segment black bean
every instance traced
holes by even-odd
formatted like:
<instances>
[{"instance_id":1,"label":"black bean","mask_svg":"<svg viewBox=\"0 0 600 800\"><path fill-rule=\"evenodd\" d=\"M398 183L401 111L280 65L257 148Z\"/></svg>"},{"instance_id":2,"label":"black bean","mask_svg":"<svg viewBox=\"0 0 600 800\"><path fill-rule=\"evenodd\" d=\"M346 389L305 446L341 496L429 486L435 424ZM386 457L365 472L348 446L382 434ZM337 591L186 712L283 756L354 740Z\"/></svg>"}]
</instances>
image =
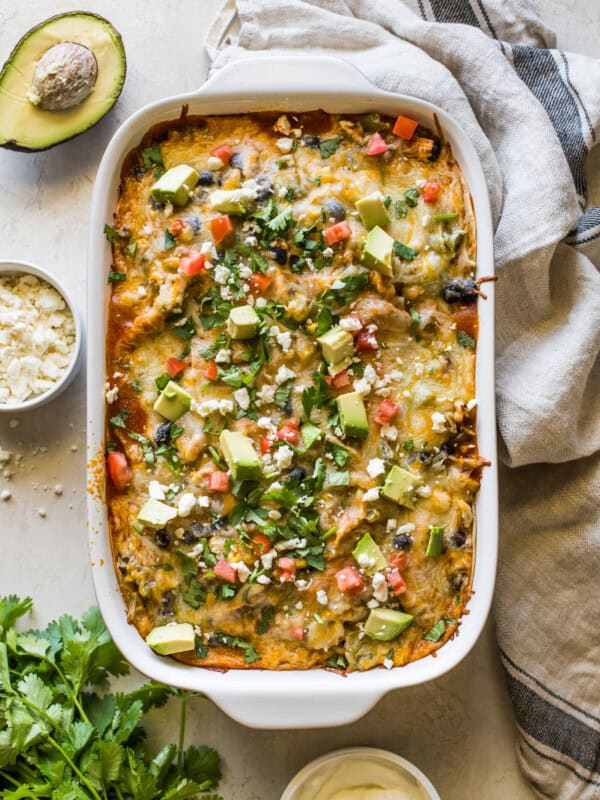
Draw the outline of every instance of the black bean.
<instances>
[{"instance_id":1,"label":"black bean","mask_svg":"<svg viewBox=\"0 0 600 800\"><path fill-rule=\"evenodd\" d=\"M306 135L302 137L302 144L307 147L315 149L319 148L320 144L320 137L313 135Z\"/></svg>"},{"instance_id":2,"label":"black bean","mask_svg":"<svg viewBox=\"0 0 600 800\"><path fill-rule=\"evenodd\" d=\"M346 208L343 203L335 198L327 198L324 202L323 206L325 211L328 216L333 218L337 221L343 221L346 217Z\"/></svg>"},{"instance_id":3,"label":"black bean","mask_svg":"<svg viewBox=\"0 0 600 800\"><path fill-rule=\"evenodd\" d=\"M468 279L465 280L458 278L449 281L444 288L442 294L444 300L448 303L453 303L461 301L465 303L471 303L477 300L478 293L478 287L475 281Z\"/></svg>"},{"instance_id":4,"label":"black bean","mask_svg":"<svg viewBox=\"0 0 600 800\"><path fill-rule=\"evenodd\" d=\"M159 613L162 616L169 616L174 613L173 604L175 597L175 592L172 590L168 590L162 595L160 604Z\"/></svg>"},{"instance_id":5,"label":"black bean","mask_svg":"<svg viewBox=\"0 0 600 800\"><path fill-rule=\"evenodd\" d=\"M467 575L464 573L458 573L450 576L451 585L453 592L459 592L467 579Z\"/></svg>"},{"instance_id":6,"label":"black bean","mask_svg":"<svg viewBox=\"0 0 600 800\"><path fill-rule=\"evenodd\" d=\"M134 177L140 177L146 173L146 168L140 165L137 165L132 168L131 172Z\"/></svg>"},{"instance_id":7,"label":"black bean","mask_svg":"<svg viewBox=\"0 0 600 800\"><path fill-rule=\"evenodd\" d=\"M171 429L173 423L171 421L159 424L155 432L155 442L157 445L166 444L170 443Z\"/></svg>"},{"instance_id":8,"label":"black bean","mask_svg":"<svg viewBox=\"0 0 600 800\"><path fill-rule=\"evenodd\" d=\"M434 146L433 144L432 152L428 160L431 161L436 161L440 154L441 150L441 145L439 140L434 140Z\"/></svg>"},{"instance_id":9,"label":"black bean","mask_svg":"<svg viewBox=\"0 0 600 800\"><path fill-rule=\"evenodd\" d=\"M209 171L202 171L199 176L198 185L203 186L209 186L213 185L215 178L214 174Z\"/></svg>"},{"instance_id":10,"label":"black bean","mask_svg":"<svg viewBox=\"0 0 600 800\"><path fill-rule=\"evenodd\" d=\"M293 271L295 267L298 263L300 259L299 256L295 255L291 255L290 258L290 267L291 267Z\"/></svg>"},{"instance_id":11,"label":"black bean","mask_svg":"<svg viewBox=\"0 0 600 800\"><path fill-rule=\"evenodd\" d=\"M288 479L296 481L301 482L305 479L307 474L305 469L298 467L293 467L288 474Z\"/></svg>"},{"instance_id":12,"label":"black bean","mask_svg":"<svg viewBox=\"0 0 600 800\"><path fill-rule=\"evenodd\" d=\"M461 529L452 532L451 537L453 543L456 548L459 548L463 547L466 541L467 535L465 531Z\"/></svg>"},{"instance_id":13,"label":"black bean","mask_svg":"<svg viewBox=\"0 0 600 800\"><path fill-rule=\"evenodd\" d=\"M276 245L272 245L269 249L273 256L273 257L277 264L281 265L285 265L287 261L288 255L287 251L283 248Z\"/></svg>"},{"instance_id":14,"label":"black bean","mask_svg":"<svg viewBox=\"0 0 600 800\"><path fill-rule=\"evenodd\" d=\"M157 210L161 210L165 208L165 204L160 202L153 197L151 196L149 199L149 203L151 207Z\"/></svg>"},{"instance_id":15,"label":"black bean","mask_svg":"<svg viewBox=\"0 0 600 800\"><path fill-rule=\"evenodd\" d=\"M202 224L201 219L198 215L193 215L185 218L186 225L187 223L194 233L198 233L200 231Z\"/></svg>"},{"instance_id":16,"label":"black bean","mask_svg":"<svg viewBox=\"0 0 600 800\"><path fill-rule=\"evenodd\" d=\"M396 549L403 550L411 549L410 548L412 544L412 538L409 534L402 533L394 536L392 541L393 545Z\"/></svg>"},{"instance_id":17,"label":"black bean","mask_svg":"<svg viewBox=\"0 0 600 800\"><path fill-rule=\"evenodd\" d=\"M196 529L196 525L201 525L198 523L193 523L192 529L188 529L184 531L181 538L183 543L187 545L192 545L197 543L199 539L198 531L197 533Z\"/></svg>"},{"instance_id":18,"label":"black bean","mask_svg":"<svg viewBox=\"0 0 600 800\"><path fill-rule=\"evenodd\" d=\"M450 455L454 453L456 449L456 444L452 441L445 441L441 446L441 450L446 456Z\"/></svg>"},{"instance_id":19,"label":"black bean","mask_svg":"<svg viewBox=\"0 0 600 800\"><path fill-rule=\"evenodd\" d=\"M267 175L260 175L255 179L260 186L255 198L259 201L265 200L266 199L273 195L274 190L270 180Z\"/></svg>"},{"instance_id":20,"label":"black bean","mask_svg":"<svg viewBox=\"0 0 600 800\"><path fill-rule=\"evenodd\" d=\"M243 163L243 159L240 153L234 153L231 157L230 161L230 165L235 168L239 170L243 173L244 169Z\"/></svg>"},{"instance_id":21,"label":"black bean","mask_svg":"<svg viewBox=\"0 0 600 800\"><path fill-rule=\"evenodd\" d=\"M286 416L291 417L293 414L293 405L291 399L292 398L288 398L283 408L283 412Z\"/></svg>"},{"instance_id":22,"label":"black bean","mask_svg":"<svg viewBox=\"0 0 600 800\"><path fill-rule=\"evenodd\" d=\"M162 529L158 529L155 533L155 537L157 546L162 549L168 549L171 540L169 532L164 528Z\"/></svg>"},{"instance_id":23,"label":"black bean","mask_svg":"<svg viewBox=\"0 0 600 800\"><path fill-rule=\"evenodd\" d=\"M433 458L433 452L425 450L421 450L418 457L420 462L425 465L430 464Z\"/></svg>"}]
</instances>

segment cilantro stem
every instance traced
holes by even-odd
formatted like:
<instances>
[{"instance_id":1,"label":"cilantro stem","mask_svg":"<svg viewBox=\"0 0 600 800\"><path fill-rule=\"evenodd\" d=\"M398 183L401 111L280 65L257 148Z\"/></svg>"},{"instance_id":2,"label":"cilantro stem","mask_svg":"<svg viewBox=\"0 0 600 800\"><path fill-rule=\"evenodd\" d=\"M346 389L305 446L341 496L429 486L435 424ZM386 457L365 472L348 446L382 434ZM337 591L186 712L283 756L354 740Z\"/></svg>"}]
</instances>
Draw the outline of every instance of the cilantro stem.
<instances>
[{"instance_id":1,"label":"cilantro stem","mask_svg":"<svg viewBox=\"0 0 600 800\"><path fill-rule=\"evenodd\" d=\"M123 794L121 792L120 788L115 783L114 788L117 795L118 800L124 800Z\"/></svg>"},{"instance_id":2,"label":"cilantro stem","mask_svg":"<svg viewBox=\"0 0 600 800\"><path fill-rule=\"evenodd\" d=\"M4 771L0 769L0 777L1 777L6 780L13 784L14 786L19 787L21 784L16 780Z\"/></svg>"},{"instance_id":3,"label":"cilantro stem","mask_svg":"<svg viewBox=\"0 0 600 800\"><path fill-rule=\"evenodd\" d=\"M180 723L179 729L178 752L177 763L177 767L179 775L182 775L183 769L184 742L185 735L186 715L186 709L187 695L185 691L181 691L181 698Z\"/></svg>"},{"instance_id":4,"label":"cilantro stem","mask_svg":"<svg viewBox=\"0 0 600 800\"><path fill-rule=\"evenodd\" d=\"M50 736L46 739L50 745L56 749L78 777L86 788L96 800L103 800L100 796L71 759L58 742L57 742Z\"/></svg>"},{"instance_id":5,"label":"cilantro stem","mask_svg":"<svg viewBox=\"0 0 600 800\"><path fill-rule=\"evenodd\" d=\"M76 695L73 691L66 677L58 665L46 656L42 656L42 660L50 666L55 669L62 681L70 697L85 723L91 723L85 712Z\"/></svg>"}]
</instances>

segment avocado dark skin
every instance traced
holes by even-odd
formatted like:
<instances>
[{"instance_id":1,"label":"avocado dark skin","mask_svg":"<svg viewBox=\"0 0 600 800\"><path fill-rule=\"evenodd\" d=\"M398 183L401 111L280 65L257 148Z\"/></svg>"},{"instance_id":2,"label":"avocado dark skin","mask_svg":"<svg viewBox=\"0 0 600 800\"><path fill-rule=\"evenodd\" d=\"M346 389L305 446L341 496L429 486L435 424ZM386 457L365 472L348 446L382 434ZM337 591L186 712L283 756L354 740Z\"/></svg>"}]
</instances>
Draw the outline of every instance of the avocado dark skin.
<instances>
[{"instance_id":1,"label":"avocado dark skin","mask_svg":"<svg viewBox=\"0 0 600 800\"><path fill-rule=\"evenodd\" d=\"M24 146L14 139L0 142L0 147L17 152L31 153L44 151L66 142L90 130L101 121L116 103L122 91L126 76L127 66L125 51L121 35L110 22L100 15L86 11L71 11L51 16L32 28L24 34L14 47L0 72L0 86L10 66L15 59L22 45L39 30L56 20L73 17L84 16L96 19L111 30L120 53L122 69L122 73L119 80L115 85L116 89L112 102L101 116L84 129L57 141L44 146L34 147Z\"/></svg>"}]
</instances>

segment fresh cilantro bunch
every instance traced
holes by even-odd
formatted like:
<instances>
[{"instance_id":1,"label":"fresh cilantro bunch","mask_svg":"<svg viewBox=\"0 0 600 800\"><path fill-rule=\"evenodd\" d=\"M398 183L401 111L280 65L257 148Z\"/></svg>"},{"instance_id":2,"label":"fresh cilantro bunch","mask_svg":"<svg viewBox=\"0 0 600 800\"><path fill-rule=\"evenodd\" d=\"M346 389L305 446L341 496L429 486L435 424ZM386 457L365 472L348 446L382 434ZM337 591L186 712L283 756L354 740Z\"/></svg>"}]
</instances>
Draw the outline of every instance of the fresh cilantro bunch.
<instances>
[{"instance_id":1,"label":"fresh cilantro bunch","mask_svg":"<svg viewBox=\"0 0 600 800\"><path fill-rule=\"evenodd\" d=\"M216 795L201 794L216 787L221 777L219 754L206 746L184 748L186 693L150 681L130 693L108 693L110 676L123 676L130 669L112 642L97 608L89 609L79 622L66 615L39 631L17 632L14 623L32 609L32 601L11 595L0 599L0 798L15 800L19 798L50 798L60 800L176 800L201 797L205 800L222 800ZM163 706L171 694L181 697L181 717L179 745L166 745L151 761L145 754L143 744L145 735L139 721L147 710Z\"/></svg>"}]
</instances>

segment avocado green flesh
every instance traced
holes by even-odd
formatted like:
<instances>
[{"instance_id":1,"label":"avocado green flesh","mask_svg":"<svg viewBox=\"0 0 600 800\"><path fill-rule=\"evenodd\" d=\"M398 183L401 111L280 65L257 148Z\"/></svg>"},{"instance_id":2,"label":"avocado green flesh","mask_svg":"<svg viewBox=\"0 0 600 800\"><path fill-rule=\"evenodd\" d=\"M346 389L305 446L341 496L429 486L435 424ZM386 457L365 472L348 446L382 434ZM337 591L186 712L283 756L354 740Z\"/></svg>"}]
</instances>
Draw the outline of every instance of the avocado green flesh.
<instances>
[{"instance_id":1,"label":"avocado green flesh","mask_svg":"<svg viewBox=\"0 0 600 800\"><path fill-rule=\"evenodd\" d=\"M32 29L17 44L0 73L0 145L11 149L30 151L46 149L82 133L101 119L115 103L120 94L126 75L126 61L121 37L108 21L96 15L82 12L71 12L53 17ZM26 97L31 88L37 62L50 47L66 41L84 45L94 54L98 67L97 79L91 94L78 105L65 111L44 111L36 107Z\"/></svg>"}]
</instances>

